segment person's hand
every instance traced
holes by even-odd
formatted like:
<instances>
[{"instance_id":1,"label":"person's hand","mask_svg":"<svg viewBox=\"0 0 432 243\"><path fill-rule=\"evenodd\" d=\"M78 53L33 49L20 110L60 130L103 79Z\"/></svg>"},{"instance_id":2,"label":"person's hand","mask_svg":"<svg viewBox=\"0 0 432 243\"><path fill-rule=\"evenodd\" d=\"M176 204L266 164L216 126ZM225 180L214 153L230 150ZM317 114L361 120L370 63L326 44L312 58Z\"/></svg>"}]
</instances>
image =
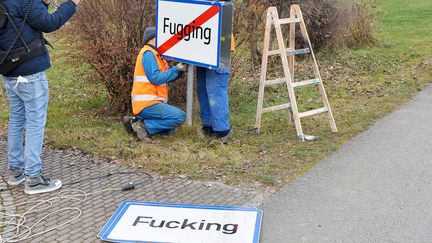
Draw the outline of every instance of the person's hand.
<instances>
[{"instance_id":1,"label":"person's hand","mask_svg":"<svg viewBox=\"0 0 432 243\"><path fill-rule=\"evenodd\" d=\"M50 0L42 0L42 2L46 5L50 5Z\"/></svg>"},{"instance_id":2,"label":"person's hand","mask_svg":"<svg viewBox=\"0 0 432 243\"><path fill-rule=\"evenodd\" d=\"M73 0L71 1L75 3L75 5L78 5L80 2L80 0Z\"/></svg>"},{"instance_id":3,"label":"person's hand","mask_svg":"<svg viewBox=\"0 0 432 243\"><path fill-rule=\"evenodd\" d=\"M187 65L183 63L179 63L175 66L177 67L179 71L185 72L187 68Z\"/></svg>"}]
</instances>

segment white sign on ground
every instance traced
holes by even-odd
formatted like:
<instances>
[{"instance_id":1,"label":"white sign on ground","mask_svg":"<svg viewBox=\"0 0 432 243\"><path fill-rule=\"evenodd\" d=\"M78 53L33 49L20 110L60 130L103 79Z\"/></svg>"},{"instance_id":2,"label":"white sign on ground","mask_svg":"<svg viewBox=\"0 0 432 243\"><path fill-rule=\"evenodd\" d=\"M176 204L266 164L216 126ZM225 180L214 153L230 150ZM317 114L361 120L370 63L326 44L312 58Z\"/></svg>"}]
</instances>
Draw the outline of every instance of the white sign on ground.
<instances>
[{"instance_id":1,"label":"white sign on ground","mask_svg":"<svg viewBox=\"0 0 432 243\"><path fill-rule=\"evenodd\" d=\"M260 234L262 214L262 211L255 208L188 205L124 201L101 231L98 236L101 240L113 242L151 242L156 243L165 242L188 243L258 243Z\"/></svg>"},{"instance_id":2,"label":"white sign on ground","mask_svg":"<svg viewBox=\"0 0 432 243\"><path fill-rule=\"evenodd\" d=\"M184 0L158 0L156 12L156 43L159 53L166 58L175 60L195 65L215 68L219 67L220 59L220 40L222 24L222 4L218 2L206 1Z\"/></svg>"}]
</instances>

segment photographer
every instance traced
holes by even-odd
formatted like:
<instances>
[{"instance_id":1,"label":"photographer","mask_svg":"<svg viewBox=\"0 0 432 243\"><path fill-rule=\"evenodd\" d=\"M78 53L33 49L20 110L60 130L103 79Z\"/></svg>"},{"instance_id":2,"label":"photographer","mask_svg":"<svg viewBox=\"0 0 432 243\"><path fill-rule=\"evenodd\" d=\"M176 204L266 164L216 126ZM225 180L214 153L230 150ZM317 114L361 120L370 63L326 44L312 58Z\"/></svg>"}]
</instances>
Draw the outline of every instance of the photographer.
<instances>
[{"instance_id":1,"label":"photographer","mask_svg":"<svg viewBox=\"0 0 432 243\"><path fill-rule=\"evenodd\" d=\"M2 14L0 18L0 71L8 95L10 106L8 140L9 185L18 185L25 181L25 194L31 194L42 193L57 190L62 186L62 181L45 178L41 175L42 165L41 156L47 112L48 100L48 82L45 72L51 65L48 51L45 46L46 42L42 33L46 33L56 31L68 21L76 11L76 7L80 0L69 0L65 2L53 13L48 12L49 0L0 0ZM22 153L24 129L25 131L25 149Z\"/></svg>"}]
</instances>

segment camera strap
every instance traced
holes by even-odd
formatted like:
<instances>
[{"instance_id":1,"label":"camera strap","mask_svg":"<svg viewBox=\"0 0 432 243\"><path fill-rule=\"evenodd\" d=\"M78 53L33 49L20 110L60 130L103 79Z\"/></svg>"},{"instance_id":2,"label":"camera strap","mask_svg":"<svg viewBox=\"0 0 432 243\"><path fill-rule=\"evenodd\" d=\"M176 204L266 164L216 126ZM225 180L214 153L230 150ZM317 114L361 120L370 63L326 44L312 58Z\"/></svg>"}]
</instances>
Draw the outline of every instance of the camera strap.
<instances>
[{"instance_id":1,"label":"camera strap","mask_svg":"<svg viewBox=\"0 0 432 243\"><path fill-rule=\"evenodd\" d=\"M28 4L27 5L27 10L25 13L24 17L23 22L19 29L18 28L13 21L8 12L5 6L0 2L0 14L2 14L2 17L0 17L0 24L3 24L3 26L0 25L1 29L5 27L7 21L9 21L13 27L16 33L17 34L9 47L2 57L0 57L0 67L5 62L8 56L13 49L18 39L20 39L27 52L30 52L30 49L24 40L21 34L22 34L23 29L27 20L32 7L33 1L34 0L29 0Z\"/></svg>"}]
</instances>

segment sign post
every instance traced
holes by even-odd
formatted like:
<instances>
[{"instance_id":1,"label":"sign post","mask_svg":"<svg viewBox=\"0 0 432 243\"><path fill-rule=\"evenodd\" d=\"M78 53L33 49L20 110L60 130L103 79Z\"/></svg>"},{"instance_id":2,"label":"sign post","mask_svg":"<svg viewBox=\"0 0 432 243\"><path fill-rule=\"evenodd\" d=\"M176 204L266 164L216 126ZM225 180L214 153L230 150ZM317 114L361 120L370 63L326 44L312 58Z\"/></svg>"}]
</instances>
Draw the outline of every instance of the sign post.
<instances>
[{"instance_id":1,"label":"sign post","mask_svg":"<svg viewBox=\"0 0 432 243\"><path fill-rule=\"evenodd\" d=\"M190 127L192 124L193 87L194 71L194 66L199 66L212 69L230 67L231 52L232 14L232 2L226 2L202 1L192 0L158 0L156 11L156 45L159 52L166 60L173 60L189 64L187 85L188 89L187 94L187 122Z\"/></svg>"},{"instance_id":2,"label":"sign post","mask_svg":"<svg viewBox=\"0 0 432 243\"><path fill-rule=\"evenodd\" d=\"M187 81L187 98L186 113L186 117L187 125L191 127L193 123L193 115L192 117L193 111L193 96L194 76L194 65L190 65L188 66Z\"/></svg>"}]
</instances>

